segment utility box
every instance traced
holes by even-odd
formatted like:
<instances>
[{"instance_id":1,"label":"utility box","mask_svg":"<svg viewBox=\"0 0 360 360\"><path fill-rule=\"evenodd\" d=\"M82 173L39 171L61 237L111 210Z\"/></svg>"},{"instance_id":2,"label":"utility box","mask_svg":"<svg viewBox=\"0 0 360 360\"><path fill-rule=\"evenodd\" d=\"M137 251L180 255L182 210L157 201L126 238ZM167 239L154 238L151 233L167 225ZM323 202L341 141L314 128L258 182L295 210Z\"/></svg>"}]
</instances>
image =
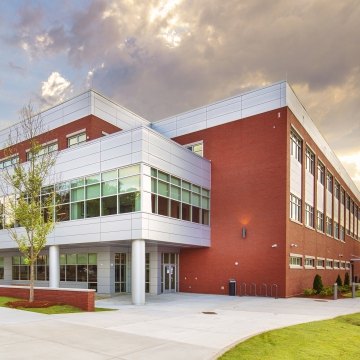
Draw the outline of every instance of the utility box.
<instances>
[{"instance_id":1,"label":"utility box","mask_svg":"<svg viewBox=\"0 0 360 360\"><path fill-rule=\"evenodd\" d=\"M236 294L236 284L237 284L236 280L232 279L230 279L229 282L229 296L235 296Z\"/></svg>"}]
</instances>

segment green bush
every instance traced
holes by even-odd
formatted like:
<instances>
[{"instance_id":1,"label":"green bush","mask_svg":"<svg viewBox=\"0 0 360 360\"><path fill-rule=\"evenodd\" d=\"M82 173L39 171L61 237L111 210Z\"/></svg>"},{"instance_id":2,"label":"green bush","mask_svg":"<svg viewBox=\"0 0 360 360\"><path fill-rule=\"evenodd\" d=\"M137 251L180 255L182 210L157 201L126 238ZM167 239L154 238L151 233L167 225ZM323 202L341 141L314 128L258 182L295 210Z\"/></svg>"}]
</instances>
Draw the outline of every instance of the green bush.
<instances>
[{"instance_id":1,"label":"green bush","mask_svg":"<svg viewBox=\"0 0 360 360\"><path fill-rule=\"evenodd\" d=\"M342 293L346 293L350 291L350 289L351 291L350 286L346 285L342 285L344 286L338 288L338 291Z\"/></svg>"},{"instance_id":2,"label":"green bush","mask_svg":"<svg viewBox=\"0 0 360 360\"><path fill-rule=\"evenodd\" d=\"M342 284L342 280L339 273L336 280L336 282L338 286L338 287L342 287L343 283Z\"/></svg>"},{"instance_id":3,"label":"green bush","mask_svg":"<svg viewBox=\"0 0 360 360\"><path fill-rule=\"evenodd\" d=\"M311 288L306 288L308 289L304 289L304 296L311 296L316 294L316 291L315 290Z\"/></svg>"},{"instance_id":4,"label":"green bush","mask_svg":"<svg viewBox=\"0 0 360 360\"><path fill-rule=\"evenodd\" d=\"M322 281L322 279L320 275L316 274L314 278L313 284L313 288L316 292L318 295L322 291L324 287Z\"/></svg>"},{"instance_id":5,"label":"green bush","mask_svg":"<svg viewBox=\"0 0 360 360\"><path fill-rule=\"evenodd\" d=\"M321 295L319 296L329 296L333 295L333 287L331 286L326 286L328 287L324 287L319 294Z\"/></svg>"},{"instance_id":6,"label":"green bush","mask_svg":"<svg viewBox=\"0 0 360 360\"><path fill-rule=\"evenodd\" d=\"M345 274L344 282L344 286L350 286L350 279L349 274L347 271Z\"/></svg>"}]
</instances>

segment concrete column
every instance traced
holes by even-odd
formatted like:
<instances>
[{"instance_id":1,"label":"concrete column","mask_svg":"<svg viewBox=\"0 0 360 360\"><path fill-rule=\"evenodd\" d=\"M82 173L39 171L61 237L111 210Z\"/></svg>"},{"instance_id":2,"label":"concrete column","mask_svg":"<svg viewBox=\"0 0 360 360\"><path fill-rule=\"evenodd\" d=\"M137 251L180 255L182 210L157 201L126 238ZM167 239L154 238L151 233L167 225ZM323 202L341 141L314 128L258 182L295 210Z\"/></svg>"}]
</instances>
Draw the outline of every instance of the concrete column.
<instances>
[{"instance_id":1,"label":"concrete column","mask_svg":"<svg viewBox=\"0 0 360 360\"><path fill-rule=\"evenodd\" d=\"M59 288L60 286L60 261L59 246L57 245L51 245L49 248L49 287L52 288Z\"/></svg>"},{"instance_id":2,"label":"concrete column","mask_svg":"<svg viewBox=\"0 0 360 360\"><path fill-rule=\"evenodd\" d=\"M131 275L132 301L134 305L145 305L145 240L141 239L132 241L132 255L131 259L132 273Z\"/></svg>"}]
</instances>

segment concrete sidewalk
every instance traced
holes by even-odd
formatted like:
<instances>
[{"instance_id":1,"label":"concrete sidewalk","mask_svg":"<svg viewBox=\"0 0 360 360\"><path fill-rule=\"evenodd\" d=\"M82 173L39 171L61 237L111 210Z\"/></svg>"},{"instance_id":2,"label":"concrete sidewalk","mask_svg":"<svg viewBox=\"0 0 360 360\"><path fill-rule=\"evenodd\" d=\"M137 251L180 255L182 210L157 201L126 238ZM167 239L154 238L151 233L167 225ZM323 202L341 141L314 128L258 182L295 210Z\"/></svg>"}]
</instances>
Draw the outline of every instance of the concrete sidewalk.
<instances>
[{"instance_id":1,"label":"concrete sidewalk","mask_svg":"<svg viewBox=\"0 0 360 360\"><path fill-rule=\"evenodd\" d=\"M360 312L360 298L332 301L297 298L283 299L221 296L178 293L155 296L148 296L146 306L132 306L130 296L120 296L97 301L97 307L117 308L117 311L55 315L51 316L0 308L0 338L1 358L6 360L15 359L70 359L82 360L101 359L105 360L112 359L184 359L191 360L215 358L227 348L241 340L261 332L290 325L329 318L348 313Z\"/></svg>"}]
</instances>

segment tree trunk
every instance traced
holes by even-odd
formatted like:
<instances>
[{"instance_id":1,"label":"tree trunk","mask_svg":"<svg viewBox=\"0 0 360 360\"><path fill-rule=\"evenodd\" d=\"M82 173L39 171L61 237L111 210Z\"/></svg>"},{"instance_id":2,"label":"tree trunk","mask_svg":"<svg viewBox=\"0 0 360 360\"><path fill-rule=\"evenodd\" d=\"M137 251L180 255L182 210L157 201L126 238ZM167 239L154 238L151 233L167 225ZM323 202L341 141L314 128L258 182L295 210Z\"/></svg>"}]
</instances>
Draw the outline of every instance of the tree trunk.
<instances>
[{"instance_id":1,"label":"tree trunk","mask_svg":"<svg viewBox=\"0 0 360 360\"><path fill-rule=\"evenodd\" d=\"M34 263L35 262L31 261L30 266L30 281L29 298L29 302L33 302L34 300L34 282L35 278L34 273Z\"/></svg>"}]
</instances>

